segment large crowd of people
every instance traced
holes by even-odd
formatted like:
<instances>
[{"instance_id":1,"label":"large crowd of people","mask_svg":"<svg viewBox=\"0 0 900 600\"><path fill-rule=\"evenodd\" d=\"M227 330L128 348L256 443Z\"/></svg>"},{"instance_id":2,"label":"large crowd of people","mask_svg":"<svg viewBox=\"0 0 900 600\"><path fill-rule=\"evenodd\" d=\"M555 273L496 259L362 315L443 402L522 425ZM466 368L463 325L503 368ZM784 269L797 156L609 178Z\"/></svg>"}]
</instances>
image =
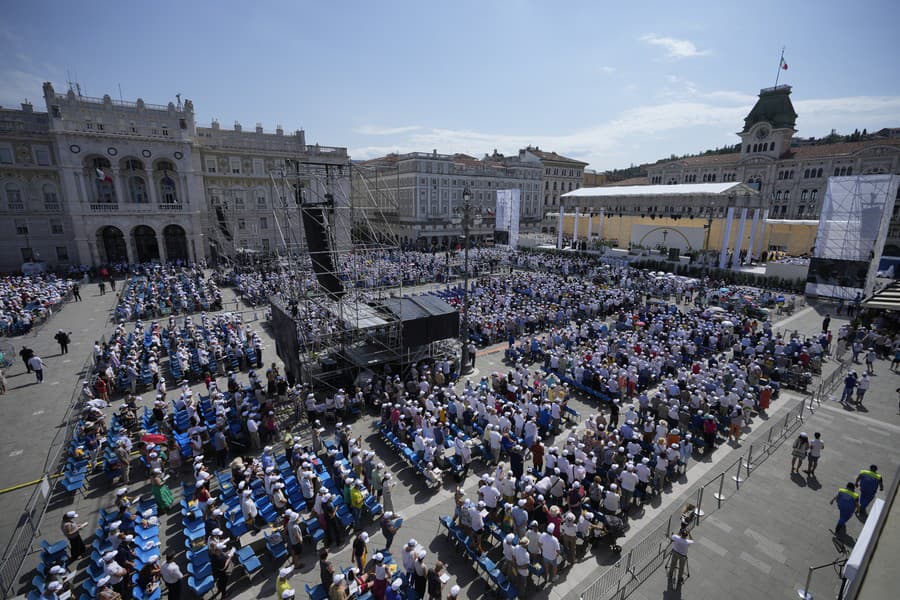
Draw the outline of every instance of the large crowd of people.
<instances>
[{"instance_id":1,"label":"large crowd of people","mask_svg":"<svg viewBox=\"0 0 900 600\"><path fill-rule=\"evenodd\" d=\"M35 324L43 322L51 316L54 309L73 296L78 284L72 280L62 279L50 274L28 276L5 276L0 279L0 335L21 335L29 332Z\"/></svg>"},{"instance_id":2,"label":"large crowd of people","mask_svg":"<svg viewBox=\"0 0 900 600\"><path fill-rule=\"evenodd\" d=\"M196 593L202 577L185 578L182 569L206 573L223 597L229 592L228 565L250 559L239 551L244 532L265 529L267 551L290 559L274 576L278 599L293 599L292 571L318 558L321 592L334 599L370 592L376 600L457 597L460 588L444 589L446 567L427 553L428 543L411 539L392 555L391 547L403 524L390 490L398 483L389 459L365 444L357 415L369 413L390 448L416 467L426 485L440 486L452 475L459 483L452 512L442 523L475 556L496 555L498 568L520 598L537 584L557 581L561 569L576 563L602 538L612 547L647 503L690 475L690 462L724 444L740 445L745 427L837 345L854 350L870 342L895 350L899 339L848 328L833 338L829 326L812 335L776 330L769 318L745 310L743 303L713 308L721 282L661 275L579 257L479 251L467 304L470 342L478 347L505 342L506 368L467 379L453 359L439 355L332 392L289 380L275 362L266 367L260 335L236 313L167 316L159 310L168 303L182 312L216 310L202 299L219 293L199 272L162 272L132 281L126 293L130 310L107 343L93 346L96 376L84 382L82 423L72 452L103 466L107 482L120 487L95 536L104 552L85 563L98 598L143 597L164 584L173 598L185 584ZM184 501L179 519L189 540L200 540L183 559L172 547L141 557L138 537L174 506L179 489ZM299 282L282 270L231 273L230 280L251 303ZM76 513L62 522L74 561L86 554ZM351 542L353 568L341 572L328 552ZM433 256L412 278L439 281L440 257ZM297 314L307 329L332 327L326 316ZM461 287L433 291L463 310ZM411 257L382 259L399 267L387 277L406 277ZM127 498L142 480L149 484L154 501ZM511 274L485 275L498 259L520 268ZM471 464L483 466L474 492L465 490ZM58 595L72 579L47 577L45 587ZM766 302L768 292L745 287L737 295ZM384 540L376 548L362 524L376 524ZM357 264L347 258L353 269L384 273L385 264ZM576 397L592 409L586 416L572 408ZM120 395L124 399L113 416L105 409Z\"/></svg>"},{"instance_id":3,"label":"large crowd of people","mask_svg":"<svg viewBox=\"0 0 900 600\"><path fill-rule=\"evenodd\" d=\"M115 311L116 318L125 321L154 318L175 314L187 314L204 311L217 310L222 309L222 299L220 290L214 280L206 277L202 269L197 267L189 268L182 268L171 266L154 266L128 277L124 284L125 288L122 293ZM104 286L105 282L101 280L99 285Z\"/></svg>"}]
</instances>

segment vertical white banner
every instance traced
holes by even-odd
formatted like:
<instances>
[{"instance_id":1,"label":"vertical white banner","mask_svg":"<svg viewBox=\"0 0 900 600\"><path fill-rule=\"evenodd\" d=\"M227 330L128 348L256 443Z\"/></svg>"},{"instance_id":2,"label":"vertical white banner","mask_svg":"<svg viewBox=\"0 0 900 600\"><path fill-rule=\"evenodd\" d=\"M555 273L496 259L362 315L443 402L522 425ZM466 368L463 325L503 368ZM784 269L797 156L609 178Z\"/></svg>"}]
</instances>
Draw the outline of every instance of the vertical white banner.
<instances>
[{"instance_id":1,"label":"vertical white banner","mask_svg":"<svg viewBox=\"0 0 900 600\"><path fill-rule=\"evenodd\" d=\"M518 189L506 190L510 197L509 218L508 222L509 240L509 246L514 249L517 247L519 234L519 226L521 206L521 190Z\"/></svg>"}]
</instances>

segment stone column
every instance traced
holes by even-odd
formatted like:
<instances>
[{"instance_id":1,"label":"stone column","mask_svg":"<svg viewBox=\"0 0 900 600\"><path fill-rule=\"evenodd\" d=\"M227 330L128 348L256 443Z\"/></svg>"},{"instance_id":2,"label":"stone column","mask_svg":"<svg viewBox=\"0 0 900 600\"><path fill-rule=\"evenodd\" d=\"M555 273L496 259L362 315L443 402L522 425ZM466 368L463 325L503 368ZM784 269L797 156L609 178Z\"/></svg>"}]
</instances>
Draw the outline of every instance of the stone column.
<instances>
[{"instance_id":1,"label":"stone column","mask_svg":"<svg viewBox=\"0 0 900 600\"><path fill-rule=\"evenodd\" d=\"M123 192L123 187L121 177L121 171L117 168L113 167L111 169L116 202L119 204L127 203L127 199Z\"/></svg>"},{"instance_id":2,"label":"stone column","mask_svg":"<svg viewBox=\"0 0 900 600\"><path fill-rule=\"evenodd\" d=\"M757 230L759 222L759 217L760 209L756 207L753 211L753 216L751 224L751 229L749 238L748 253L747 257L750 264L756 255L755 252L755 243Z\"/></svg>"},{"instance_id":3,"label":"stone column","mask_svg":"<svg viewBox=\"0 0 900 600\"><path fill-rule=\"evenodd\" d=\"M154 182L153 177L153 173L152 169L146 169L145 172L145 178L148 197L149 203L155 207L159 201L157 195L157 189Z\"/></svg>"},{"instance_id":4,"label":"stone column","mask_svg":"<svg viewBox=\"0 0 900 600\"><path fill-rule=\"evenodd\" d=\"M730 233L733 223L734 207L728 207L727 209L725 227L723 234L722 246L720 252L718 268L722 269L726 268L726 263L728 251L728 247L730 240Z\"/></svg>"},{"instance_id":5,"label":"stone column","mask_svg":"<svg viewBox=\"0 0 900 600\"><path fill-rule=\"evenodd\" d=\"M605 209L601 209L600 212L598 226L598 236L602 242L603 236L603 230L605 215Z\"/></svg>"},{"instance_id":6,"label":"stone column","mask_svg":"<svg viewBox=\"0 0 900 600\"><path fill-rule=\"evenodd\" d=\"M165 244L165 240L162 231L162 227L160 227L156 234L157 245L159 250L159 259L161 264L165 264L167 261L167 254Z\"/></svg>"},{"instance_id":7,"label":"stone column","mask_svg":"<svg viewBox=\"0 0 900 600\"><path fill-rule=\"evenodd\" d=\"M573 243L573 248L577 243L578 238L578 234L579 216L578 207L576 207L574 212L573 231L573 237L572 235Z\"/></svg>"},{"instance_id":8,"label":"stone column","mask_svg":"<svg viewBox=\"0 0 900 600\"><path fill-rule=\"evenodd\" d=\"M557 249L562 249L563 239L563 221L565 213L564 212L564 206L560 203L558 219L557 244Z\"/></svg>"},{"instance_id":9,"label":"stone column","mask_svg":"<svg viewBox=\"0 0 900 600\"><path fill-rule=\"evenodd\" d=\"M587 226L586 239L588 246L590 243L592 231L592 224L593 216L590 212L586 215L587 217Z\"/></svg>"},{"instance_id":10,"label":"stone column","mask_svg":"<svg viewBox=\"0 0 900 600\"><path fill-rule=\"evenodd\" d=\"M731 266L733 268L738 268L740 265L740 260L739 256L743 246L744 237L747 212L748 209L745 207L741 209L741 214L739 226L739 230L733 259Z\"/></svg>"},{"instance_id":11,"label":"stone column","mask_svg":"<svg viewBox=\"0 0 900 600\"><path fill-rule=\"evenodd\" d=\"M127 257L129 264L133 264L137 262L138 259L137 250L134 238L133 233L129 232L123 232L125 236L125 241L126 251Z\"/></svg>"}]
</instances>

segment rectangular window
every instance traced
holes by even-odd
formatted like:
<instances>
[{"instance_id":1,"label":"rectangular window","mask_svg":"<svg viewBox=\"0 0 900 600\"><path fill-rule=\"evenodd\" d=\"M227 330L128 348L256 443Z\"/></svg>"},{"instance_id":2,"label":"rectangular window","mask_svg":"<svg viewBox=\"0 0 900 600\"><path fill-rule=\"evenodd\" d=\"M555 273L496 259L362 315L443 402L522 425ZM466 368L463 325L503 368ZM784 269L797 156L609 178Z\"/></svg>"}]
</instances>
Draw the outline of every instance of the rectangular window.
<instances>
[{"instance_id":1,"label":"rectangular window","mask_svg":"<svg viewBox=\"0 0 900 600\"><path fill-rule=\"evenodd\" d=\"M67 246L56 246L57 261L68 261L69 259L68 249Z\"/></svg>"},{"instance_id":2,"label":"rectangular window","mask_svg":"<svg viewBox=\"0 0 900 600\"><path fill-rule=\"evenodd\" d=\"M255 175L265 175L265 161L261 159L253 159L253 171Z\"/></svg>"},{"instance_id":3,"label":"rectangular window","mask_svg":"<svg viewBox=\"0 0 900 600\"><path fill-rule=\"evenodd\" d=\"M244 198L242 193L234 193L233 197L235 206L237 208L244 209Z\"/></svg>"},{"instance_id":4,"label":"rectangular window","mask_svg":"<svg viewBox=\"0 0 900 600\"><path fill-rule=\"evenodd\" d=\"M5 145L0 145L0 164L13 164L13 154L11 146Z\"/></svg>"},{"instance_id":5,"label":"rectangular window","mask_svg":"<svg viewBox=\"0 0 900 600\"><path fill-rule=\"evenodd\" d=\"M63 225L61 219L50 219L50 226L51 234L56 235L60 235L64 234Z\"/></svg>"},{"instance_id":6,"label":"rectangular window","mask_svg":"<svg viewBox=\"0 0 900 600\"><path fill-rule=\"evenodd\" d=\"M27 221L21 219L17 219L14 221L15 225L16 235L29 235L29 230L28 226Z\"/></svg>"},{"instance_id":7,"label":"rectangular window","mask_svg":"<svg viewBox=\"0 0 900 600\"><path fill-rule=\"evenodd\" d=\"M231 174L241 174L241 159L233 157L229 159Z\"/></svg>"},{"instance_id":8,"label":"rectangular window","mask_svg":"<svg viewBox=\"0 0 900 600\"><path fill-rule=\"evenodd\" d=\"M35 163L39 166L50 166L50 155L49 150L45 147L35 147L34 150L34 157Z\"/></svg>"},{"instance_id":9,"label":"rectangular window","mask_svg":"<svg viewBox=\"0 0 900 600\"><path fill-rule=\"evenodd\" d=\"M257 199L257 208L263 209L266 208L267 204L266 197L264 196L258 196Z\"/></svg>"},{"instance_id":10,"label":"rectangular window","mask_svg":"<svg viewBox=\"0 0 900 600\"><path fill-rule=\"evenodd\" d=\"M268 226L267 217L260 217L260 229L263 230L268 229Z\"/></svg>"},{"instance_id":11,"label":"rectangular window","mask_svg":"<svg viewBox=\"0 0 900 600\"><path fill-rule=\"evenodd\" d=\"M244 219L238 219L238 229L241 230L245 230L246 228L246 224Z\"/></svg>"},{"instance_id":12,"label":"rectangular window","mask_svg":"<svg viewBox=\"0 0 900 600\"><path fill-rule=\"evenodd\" d=\"M216 159L212 158L208 158L206 161L206 171L209 173L217 173L217 163Z\"/></svg>"},{"instance_id":13,"label":"rectangular window","mask_svg":"<svg viewBox=\"0 0 900 600\"><path fill-rule=\"evenodd\" d=\"M265 238L261 239L261 244L262 250L268 252L270 249L270 243L269 239Z\"/></svg>"}]
</instances>

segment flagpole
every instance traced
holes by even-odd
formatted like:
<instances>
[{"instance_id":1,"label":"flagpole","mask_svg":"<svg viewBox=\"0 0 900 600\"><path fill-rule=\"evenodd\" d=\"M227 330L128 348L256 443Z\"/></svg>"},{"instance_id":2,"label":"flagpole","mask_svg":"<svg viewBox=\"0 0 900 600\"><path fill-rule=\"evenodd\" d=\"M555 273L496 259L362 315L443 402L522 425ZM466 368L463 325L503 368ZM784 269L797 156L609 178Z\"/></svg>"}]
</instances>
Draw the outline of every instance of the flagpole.
<instances>
[{"instance_id":1,"label":"flagpole","mask_svg":"<svg viewBox=\"0 0 900 600\"><path fill-rule=\"evenodd\" d=\"M775 87L777 87L780 76L780 71L781 73L783 63L783 59L785 47L783 47L782 50L781 56L779 62L775 83Z\"/></svg>"}]
</instances>

